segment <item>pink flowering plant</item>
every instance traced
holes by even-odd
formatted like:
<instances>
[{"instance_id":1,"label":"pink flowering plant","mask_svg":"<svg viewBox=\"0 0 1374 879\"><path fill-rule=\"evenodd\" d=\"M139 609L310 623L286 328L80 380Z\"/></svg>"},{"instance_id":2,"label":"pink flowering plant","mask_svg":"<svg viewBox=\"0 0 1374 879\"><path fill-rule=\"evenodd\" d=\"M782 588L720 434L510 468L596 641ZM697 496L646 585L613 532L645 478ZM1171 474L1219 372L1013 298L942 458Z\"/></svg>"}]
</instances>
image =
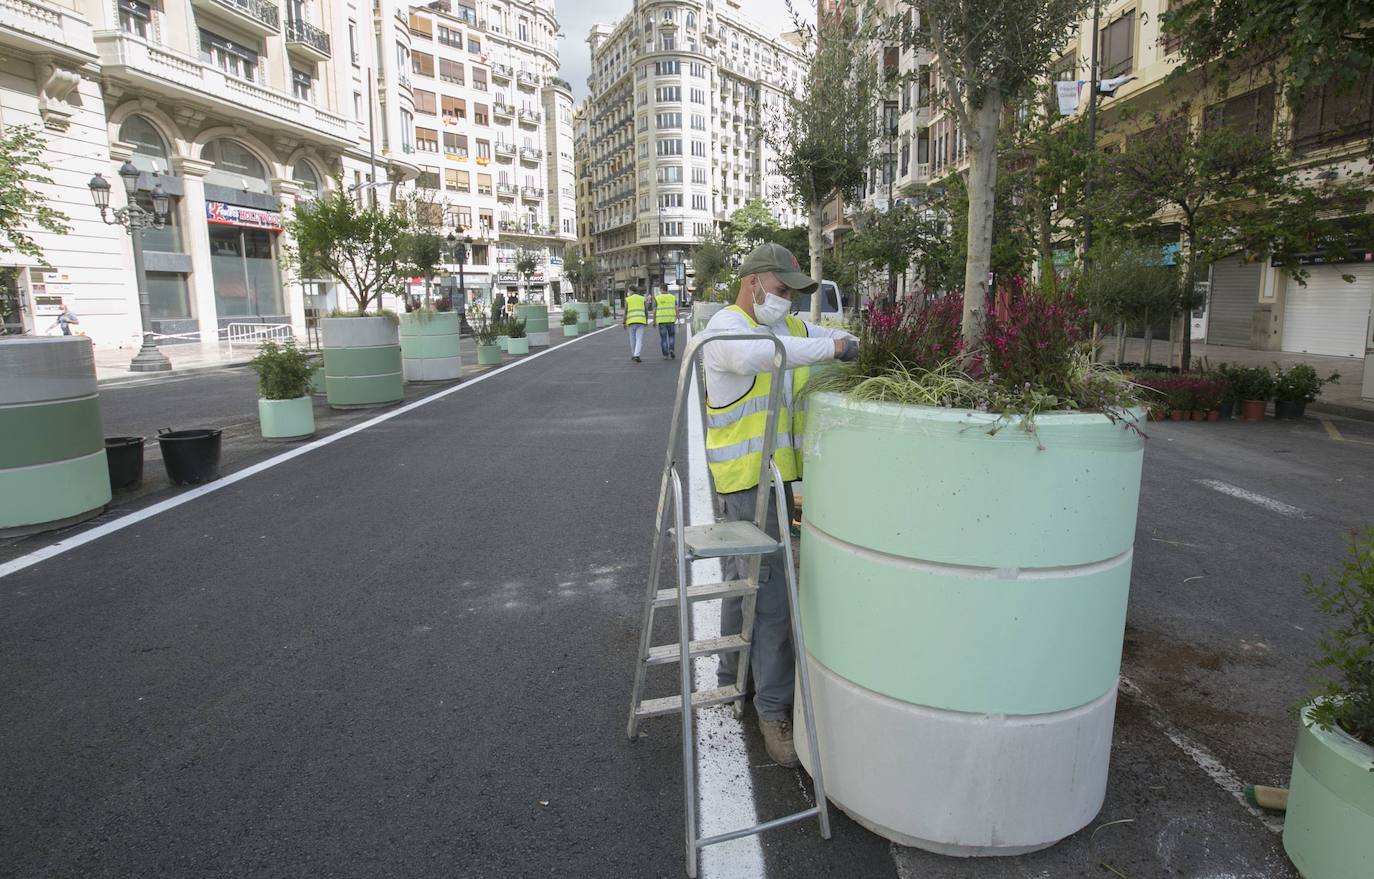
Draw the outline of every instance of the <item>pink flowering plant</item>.
<instances>
[{"instance_id":1,"label":"pink flowering plant","mask_svg":"<svg viewBox=\"0 0 1374 879\"><path fill-rule=\"evenodd\" d=\"M996 416L988 430L994 433L1013 423L1035 436L1035 416L1050 411L1093 411L1134 428L1136 419L1127 413L1142 406L1142 390L1116 373L1095 365L1091 356L1090 320L1087 310L1069 294L1050 297L1017 279L988 301L979 344L970 349L961 334L962 298L957 294L880 306L869 311L859 323L860 355L855 362L828 371L807 385L809 390L842 392L856 399L961 408Z\"/></svg>"}]
</instances>

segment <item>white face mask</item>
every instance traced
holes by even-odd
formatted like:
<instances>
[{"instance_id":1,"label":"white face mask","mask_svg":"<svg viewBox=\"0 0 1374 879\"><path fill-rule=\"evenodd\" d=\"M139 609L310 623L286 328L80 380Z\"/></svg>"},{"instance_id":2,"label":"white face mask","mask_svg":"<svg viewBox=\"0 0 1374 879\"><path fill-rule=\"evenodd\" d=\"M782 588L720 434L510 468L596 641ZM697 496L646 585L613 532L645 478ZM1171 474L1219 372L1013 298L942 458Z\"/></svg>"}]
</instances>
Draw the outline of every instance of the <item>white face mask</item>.
<instances>
[{"instance_id":1,"label":"white face mask","mask_svg":"<svg viewBox=\"0 0 1374 879\"><path fill-rule=\"evenodd\" d=\"M790 300L770 292L764 291L761 284L756 281L756 294L759 290L764 292L764 302L759 302L756 295L753 300L754 314L756 321L764 325L771 326L784 319L789 312L791 307Z\"/></svg>"}]
</instances>

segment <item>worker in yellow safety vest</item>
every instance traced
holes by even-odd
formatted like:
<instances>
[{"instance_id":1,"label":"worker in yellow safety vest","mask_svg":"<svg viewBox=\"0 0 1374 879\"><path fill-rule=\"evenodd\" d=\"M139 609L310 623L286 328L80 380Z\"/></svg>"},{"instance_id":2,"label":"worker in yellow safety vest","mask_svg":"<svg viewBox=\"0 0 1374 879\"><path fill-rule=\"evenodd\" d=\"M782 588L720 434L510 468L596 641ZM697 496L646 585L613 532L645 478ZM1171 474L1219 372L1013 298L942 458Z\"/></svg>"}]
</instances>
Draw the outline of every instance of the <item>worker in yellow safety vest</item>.
<instances>
[{"instance_id":1,"label":"worker in yellow safety vest","mask_svg":"<svg viewBox=\"0 0 1374 879\"><path fill-rule=\"evenodd\" d=\"M669 293L666 287L662 287L655 297L654 317L660 338L661 352L664 360L675 359L675 343L678 314L676 297Z\"/></svg>"},{"instance_id":2,"label":"worker in yellow safety vest","mask_svg":"<svg viewBox=\"0 0 1374 879\"><path fill-rule=\"evenodd\" d=\"M625 298L626 315L623 322L629 333L631 348L631 359L637 363L642 362L640 356L644 331L647 324L645 297L637 291L633 290Z\"/></svg>"},{"instance_id":3,"label":"worker in yellow safety vest","mask_svg":"<svg viewBox=\"0 0 1374 879\"><path fill-rule=\"evenodd\" d=\"M795 293L815 293L818 283L801 271L795 256L780 244L767 243L750 252L741 265L737 302L712 316L704 332L747 333L776 336L786 349L786 365L780 397L774 458L785 482L800 479L804 407L797 401L812 364L857 358L859 341L847 332L810 324L790 313ZM727 520L750 520L754 518L775 346L770 340L709 343L704 350L707 403L706 459ZM768 755L781 766L798 765L790 727L795 661L792 643L784 557L781 550L764 557L760 570L750 657L758 721ZM732 597L722 602L721 635L739 634L742 627L742 599ZM736 683L738 653L722 654L718 674L722 687ZM749 557L725 559L725 580L749 578ZM770 509L767 532L776 539L783 533L778 522L791 523L791 510Z\"/></svg>"}]
</instances>

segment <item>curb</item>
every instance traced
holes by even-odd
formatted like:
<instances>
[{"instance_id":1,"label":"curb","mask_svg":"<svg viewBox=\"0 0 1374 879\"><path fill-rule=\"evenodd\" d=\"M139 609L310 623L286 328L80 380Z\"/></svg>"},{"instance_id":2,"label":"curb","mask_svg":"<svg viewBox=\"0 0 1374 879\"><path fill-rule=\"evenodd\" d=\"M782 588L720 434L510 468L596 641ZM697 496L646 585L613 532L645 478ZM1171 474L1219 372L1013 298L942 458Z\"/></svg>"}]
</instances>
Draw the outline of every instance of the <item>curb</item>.
<instances>
[{"instance_id":1,"label":"curb","mask_svg":"<svg viewBox=\"0 0 1374 879\"><path fill-rule=\"evenodd\" d=\"M1307 405L1308 412L1339 416L1347 418L1369 422L1374 422L1374 406L1362 406L1349 404L1315 401Z\"/></svg>"}]
</instances>

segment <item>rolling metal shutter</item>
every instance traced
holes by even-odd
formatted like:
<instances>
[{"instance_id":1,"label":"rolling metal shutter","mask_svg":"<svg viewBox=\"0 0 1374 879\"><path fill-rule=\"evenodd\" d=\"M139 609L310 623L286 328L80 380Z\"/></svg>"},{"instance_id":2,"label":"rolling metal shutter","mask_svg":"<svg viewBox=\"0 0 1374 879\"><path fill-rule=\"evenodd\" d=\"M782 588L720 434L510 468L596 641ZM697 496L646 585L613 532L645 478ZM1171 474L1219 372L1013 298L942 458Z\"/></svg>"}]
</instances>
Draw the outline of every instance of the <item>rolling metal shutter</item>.
<instances>
[{"instance_id":1,"label":"rolling metal shutter","mask_svg":"<svg viewBox=\"0 0 1374 879\"><path fill-rule=\"evenodd\" d=\"M1286 290L1282 339L1283 351L1325 355L1363 357L1365 352L1365 337L1369 324L1371 304L1374 299L1374 264L1343 264L1312 267L1305 288L1290 279ZM1343 274L1355 275L1355 283L1348 283L1341 278Z\"/></svg>"},{"instance_id":2,"label":"rolling metal shutter","mask_svg":"<svg viewBox=\"0 0 1374 879\"><path fill-rule=\"evenodd\" d=\"M1252 322L1259 294L1263 264L1259 262L1248 262L1238 257L1230 257L1213 263L1207 329L1207 343L1250 347Z\"/></svg>"}]
</instances>

